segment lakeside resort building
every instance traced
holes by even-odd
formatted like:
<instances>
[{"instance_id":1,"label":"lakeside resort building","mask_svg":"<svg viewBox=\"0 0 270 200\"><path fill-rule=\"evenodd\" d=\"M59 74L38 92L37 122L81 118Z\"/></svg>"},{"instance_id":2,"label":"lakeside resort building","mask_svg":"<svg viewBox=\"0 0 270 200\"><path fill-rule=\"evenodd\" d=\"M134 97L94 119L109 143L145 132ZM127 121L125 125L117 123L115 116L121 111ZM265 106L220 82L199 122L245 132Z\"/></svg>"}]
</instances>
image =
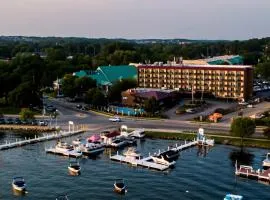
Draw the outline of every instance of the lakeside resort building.
<instances>
[{"instance_id":1,"label":"lakeside resort building","mask_svg":"<svg viewBox=\"0 0 270 200\"><path fill-rule=\"evenodd\" d=\"M218 98L224 98L244 101L252 97L253 89L253 70L252 66L238 65L228 65L190 64L186 64L182 62L177 63L175 62L167 62L167 64L163 64L162 62L157 62L153 64L143 64L138 66L138 86L142 88L148 88L171 89L182 91L193 92L191 93L200 92L209 93Z\"/></svg>"},{"instance_id":2,"label":"lakeside resort building","mask_svg":"<svg viewBox=\"0 0 270 200\"><path fill-rule=\"evenodd\" d=\"M86 70L82 70L77 72L74 72L73 75L79 77L89 77L97 81L97 86L103 90L103 91L108 92L109 88L116 82L123 79L132 79L137 80L137 69L135 66L131 65L121 65L119 66L102 66L98 67L95 71Z\"/></svg>"}]
</instances>

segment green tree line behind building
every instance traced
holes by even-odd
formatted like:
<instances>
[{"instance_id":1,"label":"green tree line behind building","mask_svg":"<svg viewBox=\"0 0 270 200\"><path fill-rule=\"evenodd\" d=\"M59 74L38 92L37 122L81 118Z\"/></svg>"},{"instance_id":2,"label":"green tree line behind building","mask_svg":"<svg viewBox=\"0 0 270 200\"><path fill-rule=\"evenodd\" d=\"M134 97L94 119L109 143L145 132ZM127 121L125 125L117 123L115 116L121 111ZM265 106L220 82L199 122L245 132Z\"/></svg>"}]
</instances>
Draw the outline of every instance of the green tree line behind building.
<instances>
[{"instance_id":1,"label":"green tree line behind building","mask_svg":"<svg viewBox=\"0 0 270 200\"><path fill-rule=\"evenodd\" d=\"M245 64L257 66L255 72L265 79L270 79L270 38L254 39L243 41L187 41L179 43L179 40L153 41L142 43L135 40L118 40L98 39L76 38L61 38L53 37L49 38L29 37L0 37L0 104L10 105L21 107L38 104L41 96L41 89L52 86L53 81L75 71L83 69L95 70L99 65L116 65L134 63L140 63L172 60L176 57L181 57L184 59L198 59L229 54L237 54L243 56ZM80 88L84 91L88 91L87 88Z\"/></svg>"}]
</instances>

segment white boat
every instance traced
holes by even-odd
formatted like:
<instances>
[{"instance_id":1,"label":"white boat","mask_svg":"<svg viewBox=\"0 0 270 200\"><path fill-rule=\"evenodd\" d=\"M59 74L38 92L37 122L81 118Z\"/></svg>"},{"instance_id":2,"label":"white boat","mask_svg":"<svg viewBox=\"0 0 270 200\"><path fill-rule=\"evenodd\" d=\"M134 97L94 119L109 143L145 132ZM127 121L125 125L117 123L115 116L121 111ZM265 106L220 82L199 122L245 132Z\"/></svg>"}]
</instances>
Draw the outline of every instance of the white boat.
<instances>
[{"instance_id":1,"label":"white boat","mask_svg":"<svg viewBox=\"0 0 270 200\"><path fill-rule=\"evenodd\" d=\"M96 143L85 143L87 144L82 144L78 146L79 151L83 152L81 153L88 156L93 156L101 153L105 150L104 145Z\"/></svg>"},{"instance_id":2,"label":"white boat","mask_svg":"<svg viewBox=\"0 0 270 200\"><path fill-rule=\"evenodd\" d=\"M73 146L65 142L58 141L55 147L56 150L60 152L64 151L63 152L69 151L74 149Z\"/></svg>"},{"instance_id":3,"label":"white boat","mask_svg":"<svg viewBox=\"0 0 270 200\"><path fill-rule=\"evenodd\" d=\"M240 195L228 194L224 197L224 200L242 200L243 198L244 197Z\"/></svg>"},{"instance_id":4,"label":"white boat","mask_svg":"<svg viewBox=\"0 0 270 200\"><path fill-rule=\"evenodd\" d=\"M76 146L80 145L81 144L86 140L84 139L83 139L79 137L80 138L76 138L78 139L72 141L72 144Z\"/></svg>"},{"instance_id":5,"label":"white boat","mask_svg":"<svg viewBox=\"0 0 270 200\"><path fill-rule=\"evenodd\" d=\"M127 151L122 154L124 155L128 158L136 159L140 159L141 158L141 154L136 150L137 149L133 147L129 147Z\"/></svg>"},{"instance_id":6,"label":"white boat","mask_svg":"<svg viewBox=\"0 0 270 200\"><path fill-rule=\"evenodd\" d=\"M76 161L70 161L68 168L69 171L77 174L79 173L81 169L80 164Z\"/></svg>"},{"instance_id":7,"label":"white boat","mask_svg":"<svg viewBox=\"0 0 270 200\"><path fill-rule=\"evenodd\" d=\"M270 168L270 153L267 153L266 157L267 158L263 160L263 164L262 165L264 169Z\"/></svg>"},{"instance_id":8,"label":"white boat","mask_svg":"<svg viewBox=\"0 0 270 200\"><path fill-rule=\"evenodd\" d=\"M127 190L126 191L126 186L123 179L119 179L115 181L114 186L115 191L121 194L125 194Z\"/></svg>"},{"instance_id":9,"label":"white boat","mask_svg":"<svg viewBox=\"0 0 270 200\"><path fill-rule=\"evenodd\" d=\"M54 147L56 148L49 148L44 150L48 153L51 153L58 154L71 157L78 157L82 156L82 152L80 150L76 149L75 150L73 146L63 142L58 141L56 146Z\"/></svg>"},{"instance_id":10,"label":"white boat","mask_svg":"<svg viewBox=\"0 0 270 200\"><path fill-rule=\"evenodd\" d=\"M66 195L61 195L57 197L56 196L56 200L69 200L68 196Z\"/></svg>"},{"instance_id":11,"label":"white boat","mask_svg":"<svg viewBox=\"0 0 270 200\"><path fill-rule=\"evenodd\" d=\"M137 129L133 131L130 133L131 138L132 137L139 138L144 138L145 136L145 130L143 129Z\"/></svg>"},{"instance_id":12,"label":"white boat","mask_svg":"<svg viewBox=\"0 0 270 200\"><path fill-rule=\"evenodd\" d=\"M23 178L24 177L14 177L12 182L12 186L14 190L21 192L24 192L26 189L26 184Z\"/></svg>"},{"instance_id":13,"label":"white boat","mask_svg":"<svg viewBox=\"0 0 270 200\"><path fill-rule=\"evenodd\" d=\"M120 129L120 132L121 136L126 137L130 137L141 138L145 137L145 133L144 135L145 130L143 129L135 129L134 131L130 132L128 132L128 129L126 125L122 125Z\"/></svg>"},{"instance_id":14,"label":"white boat","mask_svg":"<svg viewBox=\"0 0 270 200\"><path fill-rule=\"evenodd\" d=\"M155 163L165 165L171 167L173 167L174 166L176 162L175 161L171 161L171 162L165 159L163 155L158 155L154 156L151 156L152 159Z\"/></svg>"},{"instance_id":15,"label":"white boat","mask_svg":"<svg viewBox=\"0 0 270 200\"><path fill-rule=\"evenodd\" d=\"M111 147L120 148L128 145L129 144L127 140L117 139L115 139L115 141L114 139L110 145Z\"/></svg>"}]
</instances>

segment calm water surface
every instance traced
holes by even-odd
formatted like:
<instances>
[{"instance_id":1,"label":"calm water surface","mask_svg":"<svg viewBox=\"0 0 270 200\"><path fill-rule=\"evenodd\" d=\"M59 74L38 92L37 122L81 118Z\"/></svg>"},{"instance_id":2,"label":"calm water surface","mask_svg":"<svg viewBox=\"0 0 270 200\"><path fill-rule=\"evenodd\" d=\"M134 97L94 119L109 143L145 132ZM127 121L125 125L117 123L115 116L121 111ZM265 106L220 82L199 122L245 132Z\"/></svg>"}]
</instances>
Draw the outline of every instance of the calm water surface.
<instances>
[{"instance_id":1,"label":"calm water surface","mask_svg":"<svg viewBox=\"0 0 270 200\"><path fill-rule=\"evenodd\" d=\"M112 161L109 158L110 151L106 151L96 159L80 159L82 170L81 175L76 177L68 175L67 167L69 162L68 158L44 153L44 149L55 144L55 141L46 142L0 152L0 199L27 199L31 200L44 199L53 199L60 194L68 194L71 200L90 199L140 199L144 200L153 199L159 200L168 199L172 200L187 199L223 199L226 193L235 193L243 195L247 199L270 200L270 186L256 181L245 179L235 178L233 165L229 154L239 148L229 146L217 145L209 150L207 154L201 154L196 147L183 151L174 169L165 172L161 172L138 167L138 168ZM148 152L154 152L159 149L164 149L168 146L182 141L156 140L147 139L143 142L139 141L137 147L143 155L148 155ZM12 176L22 176L26 179L29 193L24 196L15 196L12 191L11 186ZM122 196L113 192L113 183L116 178L124 178L128 186L128 191L126 195ZM256 168L261 167L261 163L267 150L251 148L247 151L254 155L252 164ZM0 142L3 143L7 140L12 140L25 137L20 134L14 134L0 133ZM75 137L64 139L70 143ZM82 136L90 135L86 133Z\"/></svg>"}]
</instances>

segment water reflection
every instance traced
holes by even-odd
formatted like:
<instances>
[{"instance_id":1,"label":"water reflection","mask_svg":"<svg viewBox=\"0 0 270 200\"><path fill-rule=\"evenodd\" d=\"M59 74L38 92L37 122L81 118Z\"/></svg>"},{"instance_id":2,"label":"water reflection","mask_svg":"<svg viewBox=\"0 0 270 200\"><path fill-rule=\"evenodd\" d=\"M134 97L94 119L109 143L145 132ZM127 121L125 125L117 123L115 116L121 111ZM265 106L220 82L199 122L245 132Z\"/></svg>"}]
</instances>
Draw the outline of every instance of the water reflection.
<instances>
[{"instance_id":1,"label":"water reflection","mask_svg":"<svg viewBox=\"0 0 270 200\"><path fill-rule=\"evenodd\" d=\"M206 157L207 153L208 154L210 147L205 145L200 145L198 146L197 155L199 157Z\"/></svg>"},{"instance_id":2,"label":"water reflection","mask_svg":"<svg viewBox=\"0 0 270 200\"><path fill-rule=\"evenodd\" d=\"M237 160L238 165L252 165L253 163L254 155L245 150L241 150L243 149L239 150L236 150L232 151L229 155L229 157L231 161L232 166L235 166L236 160Z\"/></svg>"}]
</instances>

